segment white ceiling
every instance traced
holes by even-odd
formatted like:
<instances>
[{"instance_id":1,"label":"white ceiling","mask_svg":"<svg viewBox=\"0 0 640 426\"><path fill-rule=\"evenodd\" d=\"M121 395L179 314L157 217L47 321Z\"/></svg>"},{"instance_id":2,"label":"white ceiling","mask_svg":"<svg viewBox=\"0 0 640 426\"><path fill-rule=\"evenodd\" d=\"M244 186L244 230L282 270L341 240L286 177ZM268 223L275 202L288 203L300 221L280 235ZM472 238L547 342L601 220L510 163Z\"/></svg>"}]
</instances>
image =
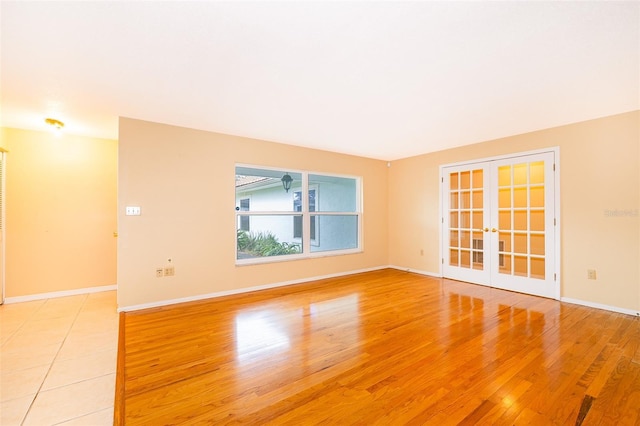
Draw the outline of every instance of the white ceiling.
<instances>
[{"instance_id":1,"label":"white ceiling","mask_svg":"<svg viewBox=\"0 0 640 426\"><path fill-rule=\"evenodd\" d=\"M335 2L140 2L4 2L0 6L1 31L1 126L43 130L45 116L64 120L68 133L117 139L118 115L388 160L640 109L640 2Z\"/></svg>"}]
</instances>

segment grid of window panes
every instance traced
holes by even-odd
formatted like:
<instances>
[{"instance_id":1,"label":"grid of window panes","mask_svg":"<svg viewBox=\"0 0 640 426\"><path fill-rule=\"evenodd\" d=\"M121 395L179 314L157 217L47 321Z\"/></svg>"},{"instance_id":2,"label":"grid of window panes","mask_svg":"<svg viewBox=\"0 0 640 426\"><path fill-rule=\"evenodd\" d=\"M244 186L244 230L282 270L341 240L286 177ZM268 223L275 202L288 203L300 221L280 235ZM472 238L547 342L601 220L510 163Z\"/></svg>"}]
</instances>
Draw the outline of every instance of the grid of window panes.
<instances>
[{"instance_id":1,"label":"grid of window panes","mask_svg":"<svg viewBox=\"0 0 640 426\"><path fill-rule=\"evenodd\" d=\"M327 253L359 249L360 207L360 187L358 178L326 175L303 172L291 172L247 166L236 166L237 260L255 259L276 256L303 256L318 252ZM289 191L283 186L282 178L286 173L293 179Z\"/></svg>"},{"instance_id":2,"label":"grid of window panes","mask_svg":"<svg viewBox=\"0 0 640 426\"><path fill-rule=\"evenodd\" d=\"M498 169L498 216L500 251L499 273L541 279L545 279L545 203L544 194L545 190L544 161L501 166Z\"/></svg>"},{"instance_id":3,"label":"grid of window panes","mask_svg":"<svg viewBox=\"0 0 640 426\"><path fill-rule=\"evenodd\" d=\"M311 253L320 252L328 252L336 250L346 250L358 248L359 234L359 195L358 182L357 178L314 174L308 174L310 192L314 187L315 201L312 218L313 223L312 228L314 236L310 249Z\"/></svg>"},{"instance_id":4,"label":"grid of window panes","mask_svg":"<svg viewBox=\"0 0 640 426\"><path fill-rule=\"evenodd\" d=\"M458 267L483 270L484 266L483 250L484 200L484 173L482 169L453 172L449 174L449 231L450 235L449 242L449 265Z\"/></svg>"}]
</instances>

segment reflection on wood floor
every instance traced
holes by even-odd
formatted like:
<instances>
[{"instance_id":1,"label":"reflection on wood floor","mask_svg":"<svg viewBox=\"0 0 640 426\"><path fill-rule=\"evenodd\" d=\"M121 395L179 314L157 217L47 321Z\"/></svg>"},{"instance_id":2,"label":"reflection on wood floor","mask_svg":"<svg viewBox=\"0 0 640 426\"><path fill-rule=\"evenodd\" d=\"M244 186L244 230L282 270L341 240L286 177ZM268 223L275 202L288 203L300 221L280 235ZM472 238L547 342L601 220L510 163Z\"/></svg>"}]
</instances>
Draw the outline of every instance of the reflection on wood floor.
<instances>
[{"instance_id":1,"label":"reflection on wood floor","mask_svg":"<svg viewBox=\"0 0 640 426\"><path fill-rule=\"evenodd\" d=\"M122 314L115 417L117 424L367 424L440 424L583 424L640 425L640 322L634 317L470 284L432 278L390 269L216 299Z\"/></svg>"}]
</instances>

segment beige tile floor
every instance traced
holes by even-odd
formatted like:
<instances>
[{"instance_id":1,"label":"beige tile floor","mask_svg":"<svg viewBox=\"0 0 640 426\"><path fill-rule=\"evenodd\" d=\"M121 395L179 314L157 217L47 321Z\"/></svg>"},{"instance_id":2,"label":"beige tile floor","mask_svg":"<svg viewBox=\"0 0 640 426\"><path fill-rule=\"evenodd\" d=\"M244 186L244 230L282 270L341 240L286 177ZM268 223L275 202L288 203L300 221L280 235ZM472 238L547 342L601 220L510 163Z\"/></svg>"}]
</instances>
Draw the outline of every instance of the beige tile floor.
<instances>
[{"instance_id":1,"label":"beige tile floor","mask_svg":"<svg viewBox=\"0 0 640 426\"><path fill-rule=\"evenodd\" d=\"M116 309L116 291L104 292L12 304L0 305L0 426L21 425L76 425L89 426L112 425L114 400L118 329L118 315Z\"/></svg>"}]
</instances>

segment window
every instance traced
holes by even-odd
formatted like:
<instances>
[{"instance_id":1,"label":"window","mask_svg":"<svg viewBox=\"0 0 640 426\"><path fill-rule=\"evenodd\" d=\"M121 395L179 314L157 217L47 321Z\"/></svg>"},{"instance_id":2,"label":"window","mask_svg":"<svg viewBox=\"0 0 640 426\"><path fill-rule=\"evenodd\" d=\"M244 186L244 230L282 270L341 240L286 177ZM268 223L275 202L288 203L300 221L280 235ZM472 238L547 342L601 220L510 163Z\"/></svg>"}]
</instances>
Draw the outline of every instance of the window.
<instances>
[{"instance_id":1,"label":"window","mask_svg":"<svg viewBox=\"0 0 640 426\"><path fill-rule=\"evenodd\" d=\"M245 231L250 231L250 220L249 216L239 216L239 229ZM249 211L250 209L250 200L249 198L245 198L240 200L239 210L242 211Z\"/></svg>"},{"instance_id":2,"label":"window","mask_svg":"<svg viewBox=\"0 0 640 426\"><path fill-rule=\"evenodd\" d=\"M237 263L241 264L295 258L356 252L360 250L361 221L360 200L360 179L356 177L335 176L305 172L244 166L236 166L235 190L236 194L237 238ZM287 173L293 180L288 192L283 185L282 178Z\"/></svg>"}]
</instances>

